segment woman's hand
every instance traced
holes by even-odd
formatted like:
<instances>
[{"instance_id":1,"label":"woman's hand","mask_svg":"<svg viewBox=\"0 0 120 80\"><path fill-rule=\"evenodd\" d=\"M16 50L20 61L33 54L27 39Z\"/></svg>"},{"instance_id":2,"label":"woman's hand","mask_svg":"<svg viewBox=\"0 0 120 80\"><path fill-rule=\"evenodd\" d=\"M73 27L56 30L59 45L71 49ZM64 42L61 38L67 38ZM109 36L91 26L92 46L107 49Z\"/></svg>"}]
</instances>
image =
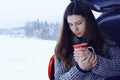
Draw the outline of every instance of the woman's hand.
<instances>
[{"instance_id":1,"label":"woman's hand","mask_svg":"<svg viewBox=\"0 0 120 80\"><path fill-rule=\"evenodd\" d=\"M87 49L86 48L82 48L77 50L76 50L72 53L74 53L74 58L77 63L78 63L79 67L83 70L89 70L95 66L97 64L98 60L96 55L95 55Z\"/></svg>"}]
</instances>

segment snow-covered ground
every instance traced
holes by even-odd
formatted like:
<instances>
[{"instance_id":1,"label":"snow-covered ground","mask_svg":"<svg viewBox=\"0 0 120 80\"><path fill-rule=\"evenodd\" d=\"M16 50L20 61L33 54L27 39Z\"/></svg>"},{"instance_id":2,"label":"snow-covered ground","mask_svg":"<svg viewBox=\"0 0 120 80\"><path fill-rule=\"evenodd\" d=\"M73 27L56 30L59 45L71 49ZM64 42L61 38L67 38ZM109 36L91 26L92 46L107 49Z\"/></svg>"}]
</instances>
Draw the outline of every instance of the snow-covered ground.
<instances>
[{"instance_id":1,"label":"snow-covered ground","mask_svg":"<svg viewBox=\"0 0 120 80\"><path fill-rule=\"evenodd\" d=\"M51 56L54 52L54 48L56 44L56 41L45 40L35 39L19 38L15 38L7 36L0 36L0 80L49 80L48 77L48 72L47 74L49 60Z\"/></svg>"}]
</instances>

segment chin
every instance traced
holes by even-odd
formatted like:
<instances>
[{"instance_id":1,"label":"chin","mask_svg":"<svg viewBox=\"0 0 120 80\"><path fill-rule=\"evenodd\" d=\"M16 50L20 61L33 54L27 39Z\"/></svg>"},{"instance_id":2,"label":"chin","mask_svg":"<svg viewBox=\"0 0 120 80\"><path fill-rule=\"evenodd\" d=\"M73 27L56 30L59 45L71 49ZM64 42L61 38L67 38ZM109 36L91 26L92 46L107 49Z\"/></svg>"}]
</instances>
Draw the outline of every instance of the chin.
<instances>
[{"instance_id":1,"label":"chin","mask_svg":"<svg viewBox=\"0 0 120 80\"><path fill-rule=\"evenodd\" d=\"M81 35L77 35L77 37L84 37Z\"/></svg>"}]
</instances>

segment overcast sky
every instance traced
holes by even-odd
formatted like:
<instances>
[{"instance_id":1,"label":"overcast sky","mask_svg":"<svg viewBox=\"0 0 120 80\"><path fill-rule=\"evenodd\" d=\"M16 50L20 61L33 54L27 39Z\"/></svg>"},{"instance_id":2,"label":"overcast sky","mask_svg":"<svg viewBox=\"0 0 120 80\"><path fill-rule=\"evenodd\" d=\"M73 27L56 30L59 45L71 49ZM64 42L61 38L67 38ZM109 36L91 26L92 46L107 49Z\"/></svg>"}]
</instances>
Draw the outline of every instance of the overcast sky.
<instances>
[{"instance_id":1,"label":"overcast sky","mask_svg":"<svg viewBox=\"0 0 120 80\"><path fill-rule=\"evenodd\" d=\"M0 0L0 28L16 27L19 27L24 26L27 21L36 21L34 20L39 19L41 21L47 20L49 22L58 22L62 20L62 18L64 11L66 7L70 2L70 0Z\"/></svg>"},{"instance_id":2,"label":"overcast sky","mask_svg":"<svg viewBox=\"0 0 120 80\"><path fill-rule=\"evenodd\" d=\"M37 17L40 21L43 20L47 20L49 22L57 22L61 20L63 14L63 10L64 11L66 6L69 4L70 0L0 0L0 27L11 27L22 26L24 25L26 21L33 21L37 19Z\"/></svg>"}]
</instances>

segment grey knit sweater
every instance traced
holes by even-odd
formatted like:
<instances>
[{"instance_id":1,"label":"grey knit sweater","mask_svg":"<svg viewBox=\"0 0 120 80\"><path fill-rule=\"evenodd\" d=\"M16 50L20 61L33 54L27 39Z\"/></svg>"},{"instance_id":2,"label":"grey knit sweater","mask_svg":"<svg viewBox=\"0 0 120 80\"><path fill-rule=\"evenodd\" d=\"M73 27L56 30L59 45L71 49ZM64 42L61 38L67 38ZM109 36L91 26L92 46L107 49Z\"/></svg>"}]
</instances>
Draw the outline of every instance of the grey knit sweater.
<instances>
[{"instance_id":1,"label":"grey knit sweater","mask_svg":"<svg viewBox=\"0 0 120 80\"><path fill-rule=\"evenodd\" d=\"M72 62L73 62L74 66L69 69L71 70L67 70L63 64L63 63L62 59L61 62L58 63L57 58L56 60L56 56L55 58L54 65L55 63L54 68L55 66L55 72L54 77L55 75L55 80L105 80L106 78L118 75L120 75L120 48L117 46L111 46L107 44L104 44L104 50L108 55L109 53L109 57L107 58L103 57L99 55L98 55L95 53L97 55L98 61L97 65L89 71L86 72L81 70L80 69L76 62L75 63L74 58ZM110 44L116 44L113 41L108 40L106 41Z\"/></svg>"}]
</instances>

